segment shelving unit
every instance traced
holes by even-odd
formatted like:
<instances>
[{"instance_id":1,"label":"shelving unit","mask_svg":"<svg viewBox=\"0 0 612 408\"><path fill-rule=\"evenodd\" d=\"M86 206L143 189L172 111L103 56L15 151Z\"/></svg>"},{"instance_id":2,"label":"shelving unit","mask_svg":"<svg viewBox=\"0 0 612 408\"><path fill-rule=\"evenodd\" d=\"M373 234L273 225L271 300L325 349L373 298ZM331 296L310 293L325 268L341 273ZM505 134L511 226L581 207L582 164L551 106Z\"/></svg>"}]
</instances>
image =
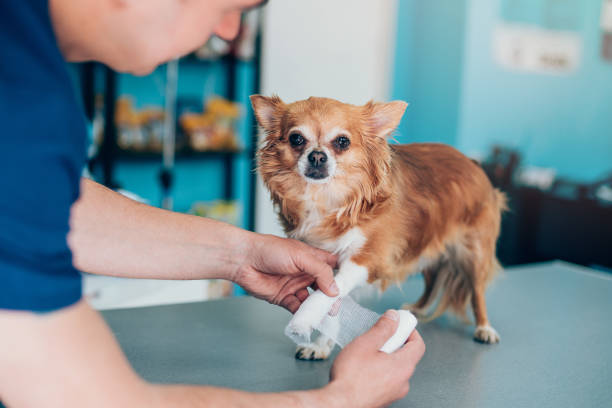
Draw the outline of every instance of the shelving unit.
<instances>
[{"instance_id":1,"label":"shelving unit","mask_svg":"<svg viewBox=\"0 0 612 408\"><path fill-rule=\"evenodd\" d=\"M161 152L132 150L121 149L117 142L117 128L115 124L115 105L117 100L118 74L109 68L92 63L83 63L80 68L80 79L84 110L89 120L93 120L95 113L95 89L96 79L103 79L104 87L104 136L98 151L89 164L90 170L100 175L100 181L105 185L114 189L121 187L116 179L115 171L117 163L132 162L160 162L159 183L163 191L172 191L174 175L173 171L174 161L216 161L220 163L223 178L221 198L228 201L235 199L236 163L239 158L247 158L250 170L256 167L255 157L257 142L257 129L251 115L244 115L243 120L247 121L245 134L239 135L245 148L237 150L220 150L198 151L183 147L177 150L169 157ZM260 24L255 39L255 52L253 58L247 61L241 60L231 53L213 60L201 60L191 55L180 60L178 64L200 64L204 67L222 66L226 80L223 97L230 101L240 102L240 92L244 92L238 85L238 71L240 64L249 64L252 68L252 87L248 90L249 94L259 92L260 61ZM248 229L254 230L255 175L252 171L247 180L247 198L242 206L244 219ZM173 99L171 108L175 113L177 108L177 98ZM207 75L213 74L208 70ZM169 132L166 128L164 135ZM97 78L102 71L102 76Z\"/></svg>"},{"instance_id":2,"label":"shelving unit","mask_svg":"<svg viewBox=\"0 0 612 408\"><path fill-rule=\"evenodd\" d=\"M228 150L213 150L197 151L189 149L182 149L175 152L175 160L217 160L222 162L224 179L223 184L223 199L227 201L232 200L234 195L233 193L234 185L233 181L235 172L234 169L234 160L239 156L247 156L252 160L252 154L250 150L226 151ZM116 159L125 162L137 162L162 161L162 153L158 152L142 151L119 149Z\"/></svg>"}]
</instances>

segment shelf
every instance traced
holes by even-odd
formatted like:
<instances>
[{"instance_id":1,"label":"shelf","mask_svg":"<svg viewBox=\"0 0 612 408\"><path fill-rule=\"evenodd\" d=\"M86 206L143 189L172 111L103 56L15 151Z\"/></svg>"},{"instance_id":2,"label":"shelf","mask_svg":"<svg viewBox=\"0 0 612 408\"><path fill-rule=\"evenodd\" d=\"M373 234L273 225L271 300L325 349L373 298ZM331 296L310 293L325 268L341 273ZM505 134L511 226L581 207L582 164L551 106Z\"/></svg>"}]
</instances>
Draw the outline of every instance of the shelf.
<instances>
[{"instance_id":1,"label":"shelf","mask_svg":"<svg viewBox=\"0 0 612 408\"><path fill-rule=\"evenodd\" d=\"M196 64L209 65L214 65L220 63L246 63L246 64L255 62L255 58L246 59L240 58L230 53L219 57L213 58L199 58L192 53L180 58L179 62L183 62Z\"/></svg>"},{"instance_id":2,"label":"shelf","mask_svg":"<svg viewBox=\"0 0 612 408\"><path fill-rule=\"evenodd\" d=\"M213 150L197 151L189 149L176 150L175 157L176 160L183 159L216 159L232 157L242 155L248 151L244 149L238 150ZM118 149L117 154L117 158L120 160L129 160L133 161L144 160L162 160L162 152L150 151L143 151Z\"/></svg>"}]
</instances>

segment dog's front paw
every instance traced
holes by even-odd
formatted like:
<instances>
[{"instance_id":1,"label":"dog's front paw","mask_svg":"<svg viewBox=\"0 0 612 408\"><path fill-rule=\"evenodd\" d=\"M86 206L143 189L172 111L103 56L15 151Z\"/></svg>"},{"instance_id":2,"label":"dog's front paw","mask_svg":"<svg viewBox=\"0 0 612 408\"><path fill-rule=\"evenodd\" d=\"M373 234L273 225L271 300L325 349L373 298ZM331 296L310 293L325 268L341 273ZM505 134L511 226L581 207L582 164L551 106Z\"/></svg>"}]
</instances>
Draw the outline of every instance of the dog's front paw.
<instances>
[{"instance_id":1,"label":"dog's front paw","mask_svg":"<svg viewBox=\"0 0 612 408\"><path fill-rule=\"evenodd\" d=\"M474 340L482 343L491 344L497 343L500 341L500 337L496 330L492 327L488 325L482 326L477 326L474 334Z\"/></svg>"},{"instance_id":2,"label":"dog's front paw","mask_svg":"<svg viewBox=\"0 0 612 408\"><path fill-rule=\"evenodd\" d=\"M333 349L333 343L331 346L327 345L319 345L314 343L303 346L298 346L295 354L295 358L301 360L324 360L328 358L331 353Z\"/></svg>"},{"instance_id":3,"label":"dog's front paw","mask_svg":"<svg viewBox=\"0 0 612 408\"><path fill-rule=\"evenodd\" d=\"M290 322L286 329L286 334L295 341L299 343L306 343L311 341L311 335L313 330L313 326L306 321L300 320Z\"/></svg>"}]
</instances>

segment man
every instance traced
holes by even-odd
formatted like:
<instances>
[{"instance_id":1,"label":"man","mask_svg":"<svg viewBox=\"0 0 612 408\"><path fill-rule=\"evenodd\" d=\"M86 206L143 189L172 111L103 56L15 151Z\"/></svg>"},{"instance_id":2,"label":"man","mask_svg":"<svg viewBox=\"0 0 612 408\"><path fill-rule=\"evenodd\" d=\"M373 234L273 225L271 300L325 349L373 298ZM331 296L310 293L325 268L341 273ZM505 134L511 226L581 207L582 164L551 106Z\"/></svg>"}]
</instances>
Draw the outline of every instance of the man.
<instances>
[{"instance_id":1,"label":"man","mask_svg":"<svg viewBox=\"0 0 612 408\"><path fill-rule=\"evenodd\" d=\"M3 1L0 10L0 112L3 129L0 135L0 382L0 400L9 407L108 407L285 406L373 407L387 404L407 394L411 375L425 348L416 331L403 348L390 355L377 351L397 327L397 313L389 310L374 328L345 348L337 357L332 368L330 384L318 390L269 394L250 393L214 387L163 386L146 383L133 372L102 318L81 299L81 278L78 271L135 278L192 279L222 278L232 280L256 296L294 312L308 295L307 287L315 283L328 295L337 295L332 271L336 257L296 241L252 233L216 221L164 211L131 201L91 181L78 179L85 160L85 129L65 68L64 61L98 60L120 71L145 74L167 60L189 53L213 34L231 40L238 32L241 10L258 5L255 0L23 0L14 2Z\"/></svg>"}]
</instances>

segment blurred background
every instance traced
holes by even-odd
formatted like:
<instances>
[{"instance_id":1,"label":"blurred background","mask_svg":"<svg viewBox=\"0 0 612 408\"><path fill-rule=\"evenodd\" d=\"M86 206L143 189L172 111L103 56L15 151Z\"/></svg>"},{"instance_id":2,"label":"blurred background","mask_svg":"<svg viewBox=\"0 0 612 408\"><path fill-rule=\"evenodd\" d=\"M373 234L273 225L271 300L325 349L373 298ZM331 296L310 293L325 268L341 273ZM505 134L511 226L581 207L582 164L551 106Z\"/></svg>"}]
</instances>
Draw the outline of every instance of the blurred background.
<instances>
[{"instance_id":1,"label":"blurred background","mask_svg":"<svg viewBox=\"0 0 612 408\"><path fill-rule=\"evenodd\" d=\"M287 102L314 96L325 96L356 104L374 100L401 99L411 103L394 139L401 143L434 142L448 143L480 162L494 184L509 194L511 211L504 218L498 252L502 265L512 265L557 259L612 271L612 0L334 0L271 0L264 8L245 13L240 34L231 44L214 37L193 54L172 62L143 77L120 74L94 62L70 66L90 126L91 142L89 176L135 199L157 206L223 220L248 229L283 236L267 193L254 173L258 134L247 96L276 93ZM94 306L101 309L198 300L242 294L241 289L223 281L201 282L121 281L114 278L86 276L85 291Z\"/></svg>"}]
</instances>

